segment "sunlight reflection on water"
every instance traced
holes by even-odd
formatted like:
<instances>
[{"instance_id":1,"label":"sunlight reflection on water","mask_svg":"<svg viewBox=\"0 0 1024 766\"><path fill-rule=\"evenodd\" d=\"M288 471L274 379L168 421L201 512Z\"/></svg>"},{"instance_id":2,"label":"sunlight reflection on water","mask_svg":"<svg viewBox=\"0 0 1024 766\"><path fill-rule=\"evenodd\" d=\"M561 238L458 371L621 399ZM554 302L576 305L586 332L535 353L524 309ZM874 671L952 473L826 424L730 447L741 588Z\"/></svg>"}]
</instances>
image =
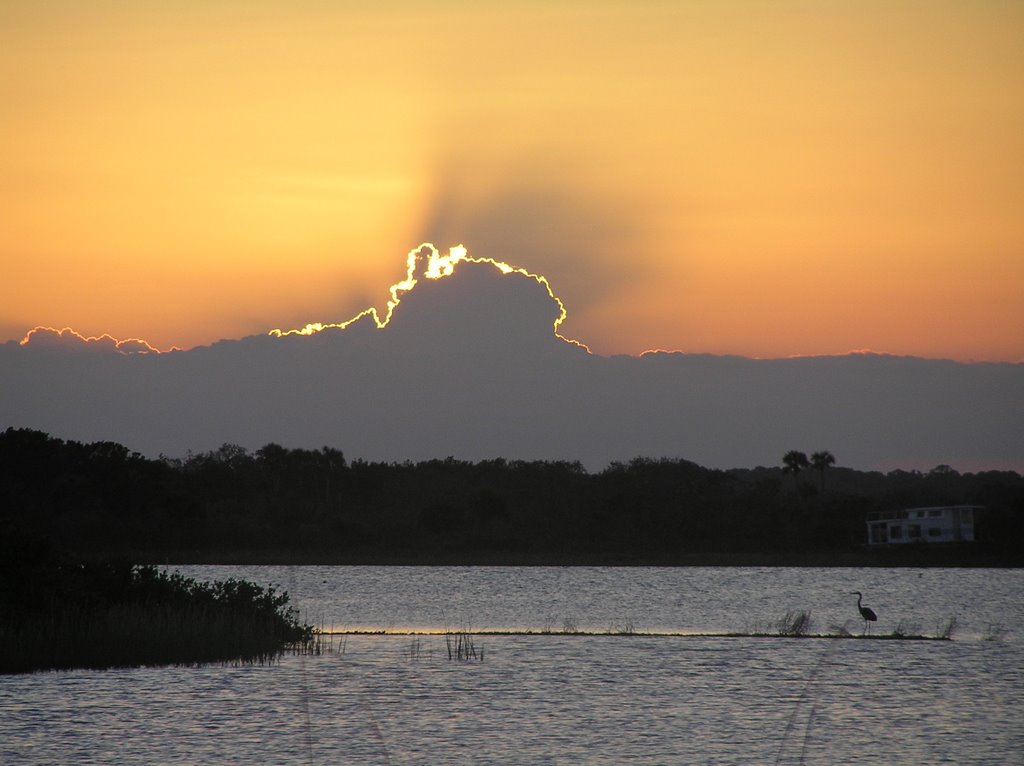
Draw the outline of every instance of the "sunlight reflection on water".
<instances>
[{"instance_id":1,"label":"sunlight reflection on water","mask_svg":"<svg viewBox=\"0 0 1024 766\"><path fill-rule=\"evenodd\" d=\"M1024 735L1017 719L1024 706L1024 643L1021 639L1020 572L928 571L925 577L899 570L689 571L685 570L489 571L362 571L303 567L232 571L185 571L205 577L240 575L284 584L309 611L321 607L332 621L446 627L428 617L440 613L456 623L472 606L474 627L533 626L573 613L581 626L604 630L608 620L636 619L638 629L737 629L736 619L776 619L778 594L795 601L780 608L822 608L822 621L845 619L852 605L844 591L852 580L871 596L884 632L908 615L930 629L935 620L956 612L967 627L997 617L1012 630L1004 641L982 641L974 631L952 642L859 641L685 637L530 635L477 637L484 662L449 662L443 636L348 636L329 655L286 658L274 666L79 671L0 677L0 764L278 763L283 764L649 764L1024 763ZM930 596L924 606L905 592L916 588ZM502 603L529 607L528 615L498 608ZM763 611L745 614L750 604L764 604ZM803 601L792 594L804 582ZM734 604L724 618L716 609ZM470 597L454 593L464 584Z\"/></svg>"},{"instance_id":2,"label":"sunlight reflection on water","mask_svg":"<svg viewBox=\"0 0 1024 766\"><path fill-rule=\"evenodd\" d=\"M180 568L183 574L202 579L245 577L285 589L308 622L347 629L395 630L408 629L444 630L457 628L559 630L569 622L584 630L601 632L629 625L639 631L700 633L745 631L772 625L789 610L810 610L816 632L834 632L832 628L845 625L859 633L862 627L852 590L860 590L880 617L872 632L890 633L902 622L928 634L955 615L959 637L981 637L995 624L1007 629L1010 640L1024 640L1024 570L740 567L638 568L586 567L410 567L268 566L256 567L197 566Z\"/></svg>"}]
</instances>

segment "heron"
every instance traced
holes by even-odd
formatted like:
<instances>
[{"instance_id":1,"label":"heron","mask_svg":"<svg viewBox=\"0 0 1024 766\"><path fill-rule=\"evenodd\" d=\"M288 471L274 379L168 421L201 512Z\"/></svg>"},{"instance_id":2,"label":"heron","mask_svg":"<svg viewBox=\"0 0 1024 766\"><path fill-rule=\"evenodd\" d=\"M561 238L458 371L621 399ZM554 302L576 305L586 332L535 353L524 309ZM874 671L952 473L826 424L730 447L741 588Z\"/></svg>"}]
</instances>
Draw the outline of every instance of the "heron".
<instances>
[{"instance_id":1,"label":"heron","mask_svg":"<svg viewBox=\"0 0 1024 766\"><path fill-rule=\"evenodd\" d=\"M851 592L858 596L857 606L861 616L864 621L864 632L867 632L869 622L877 621L877 615L871 608L862 605L862 593L858 591Z\"/></svg>"}]
</instances>

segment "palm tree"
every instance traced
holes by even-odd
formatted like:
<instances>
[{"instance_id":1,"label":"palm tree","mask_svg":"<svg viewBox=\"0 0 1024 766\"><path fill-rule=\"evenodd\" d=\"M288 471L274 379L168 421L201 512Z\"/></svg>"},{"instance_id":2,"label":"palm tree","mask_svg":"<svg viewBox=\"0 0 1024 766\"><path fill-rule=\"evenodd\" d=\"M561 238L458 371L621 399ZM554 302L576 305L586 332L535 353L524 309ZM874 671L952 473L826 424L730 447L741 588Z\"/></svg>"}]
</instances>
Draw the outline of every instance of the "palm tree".
<instances>
[{"instance_id":1,"label":"palm tree","mask_svg":"<svg viewBox=\"0 0 1024 766\"><path fill-rule=\"evenodd\" d=\"M834 465L836 461L834 455L828 451L818 451L811 455L810 461L813 468L819 472L820 480L820 494L824 497L825 487L824 476L827 468Z\"/></svg>"},{"instance_id":2,"label":"palm tree","mask_svg":"<svg viewBox=\"0 0 1024 766\"><path fill-rule=\"evenodd\" d=\"M790 450L783 456L782 461L784 465L783 470L786 473L792 473L798 497L800 496L799 487L799 473L804 469L811 466L805 453L795 450Z\"/></svg>"}]
</instances>

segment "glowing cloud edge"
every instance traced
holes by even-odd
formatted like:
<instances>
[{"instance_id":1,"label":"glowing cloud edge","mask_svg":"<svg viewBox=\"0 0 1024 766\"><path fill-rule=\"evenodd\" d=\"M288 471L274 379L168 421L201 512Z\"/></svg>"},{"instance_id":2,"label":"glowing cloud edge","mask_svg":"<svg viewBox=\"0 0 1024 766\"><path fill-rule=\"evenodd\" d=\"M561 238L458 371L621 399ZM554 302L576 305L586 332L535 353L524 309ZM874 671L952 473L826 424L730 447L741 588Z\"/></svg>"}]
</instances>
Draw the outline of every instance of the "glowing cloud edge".
<instances>
[{"instance_id":1,"label":"glowing cloud edge","mask_svg":"<svg viewBox=\"0 0 1024 766\"><path fill-rule=\"evenodd\" d=\"M542 285L559 310L552 328L556 337L591 354L591 350L586 344L561 334L557 331L568 315L562 300L553 291L546 277L491 258L470 257L462 244L451 247L447 255L442 255L432 243L425 242L408 252L406 259L406 277L392 286L383 319L375 307L368 308L348 320L337 323L310 323L301 328L288 330L274 329L268 331L266 335L279 338L292 335L310 336L327 329L343 329L370 315L378 329L384 329L388 324L403 295L413 290L418 283L417 268L426 250L426 264L422 276L427 279L438 280L452 275L457 265L462 262L491 265L504 275L515 273L531 279ZM35 334L50 333L60 340L72 340L82 344L85 348L101 344L120 354L158 354L182 350L176 345L165 351L156 348L141 338L118 339L106 333L98 336L85 336L70 327L58 328L39 325L29 330L19 342L19 346L29 346Z\"/></svg>"},{"instance_id":2,"label":"glowing cloud edge","mask_svg":"<svg viewBox=\"0 0 1024 766\"><path fill-rule=\"evenodd\" d=\"M425 242L408 252L406 259L406 278L390 286L390 297L383 320L375 307L368 308L348 320L338 323L310 323L301 328L289 330L272 329L267 334L278 338L290 335L313 335L327 329L343 329L370 315L378 329L384 329L390 321L396 307L400 304L402 295L413 290L418 283L417 270L423 251L426 250L426 263L422 276L427 279L438 280L452 275L457 265L461 262L490 265L505 275L514 273L532 279L542 286L558 307L558 314L552 326L554 335L561 340L592 353L586 344L561 334L558 330L567 317L567 311L562 301L553 291L547 278L501 261L485 257L470 257L465 247L460 244L449 248L448 255L442 255L432 243Z\"/></svg>"},{"instance_id":3,"label":"glowing cloud edge","mask_svg":"<svg viewBox=\"0 0 1024 766\"><path fill-rule=\"evenodd\" d=\"M30 344L34 335L41 333L49 333L61 340L70 339L85 345L100 344L112 346L114 351L125 355L132 354L165 353L140 338L132 338L118 339L106 333L98 336L85 336L70 327L58 328L39 325L29 330L19 342L19 346L26 346ZM181 350L176 346L166 351ZM128 349L131 345L141 348Z\"/></svg>"}]
</instances>

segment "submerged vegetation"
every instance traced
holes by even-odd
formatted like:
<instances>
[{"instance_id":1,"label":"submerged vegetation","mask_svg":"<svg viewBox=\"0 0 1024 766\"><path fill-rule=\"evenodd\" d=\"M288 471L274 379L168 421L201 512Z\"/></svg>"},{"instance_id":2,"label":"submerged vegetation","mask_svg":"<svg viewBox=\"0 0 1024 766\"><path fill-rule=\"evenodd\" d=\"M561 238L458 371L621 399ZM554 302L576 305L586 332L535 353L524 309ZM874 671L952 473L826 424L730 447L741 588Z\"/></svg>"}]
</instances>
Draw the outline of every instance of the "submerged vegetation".
<instances>
[{"instance_id":1,"label":"submerged vegetation","mask_svg":"<svg viewBox=\"0 0 1024 766\"><path fill-rule=\"evenodd\" d=\"M404 630L330 629L319 632L315 639L319 641L332 640L336 637L363 636L396 637L405 636L412 638L408 657L417 662L424 653L423 638L428 637L442 637L448 660L483 659L483 649L476 646L475 639L486 636L513 636L559 638L620 638L625 639L678 638L766 638L851 639L923 641L951 641L958 627L958 618L954 615L937 622L933 634L922 633L917 623L900 619L889 633L871 633L864 629L859 632L851 629L852 619L841 625L832 625L828 632L815 632L815 623L810 610L789 610L776 620L750 624L740 631L702 632L639 629L628 619L603 631L578 627L574 618L566 618L561 629L555 629L549 622L540 628L480 629L465 627L440 631L426 630ZM982 640L999 641L1007 634L1002 625L990 625Z\"/></svg>"},{"instance_id":2,"label":"submerged vegetation","mask_svg":"<svg viewBox=\"0 0 1024 766\"><path fill-rule=\"evenodd\" d=\"M0 623L0 674L50 669L93 668L165 664L197 664L214 662L263 663L273 661L285 647L309 647L315 645L313 628L299 623L286 594L241 580L206 583L158 570L154 565L139 566L124 562L75 562L49 557L36 541L8 538L0 571L0 604L5 618Z\"/></svg>"},{"instance_id":3,"label":"submerged vegetation","mask_svg":"<svg viewBox=\"0 0 1024 766\"><path fill-rule=\"evenodd\" d=\"M610 628L604 631L577 629L571 631L543 629L498 629L443 631L391 631L339 630L327 633L317 639L348 636L385 637L408 636L412 640L406 656L417 662L425 653L423 642L424 637L442 637L448 660L483 659L483 649L476 646L475 639L480 637L515 636L551 638L611 638L632 639L671 638L675 639L698 638L787 638L920 641L952 641L956 626L956 618L937 625L935 633L907 632L903 622L888 633L853 632L845 625L835 626L828 632L813 632L810 613L805 611L789 612L773 624L763 627L751 627L738 631L706 632L643 631L630 627L624 629ZM1003 630L993 634L986 634L981 640L1001 640L1007 633Z\"/></svg>"},{"instance_id":4,"label":"submerged vegetation","mask_svg":"<svg viewBox=\"0 0 1024 766\"><path fill-rule=\"evenodd\" d=\"M841 565L1019 565L1024 562L1024 477L1010 470L961 474L944 465L928 471L863 472L837 466L831 453L795 454L782 466L727 470L708 469L684 460L638 458L591 474L576 462L495 459L473 463L451 459L398 463L349 462L338 449L289 449L271 443L254 452L232 444L179 459L149 459L111 441L87 444L57 439L38 431L11 428L0 432L0 525L25 530L69 549L79 557L126 557L136 561L310 563L782 564ZM942 504L976 504L987 510L976 518L976 543L964 545L921 544L865 551L867 511Z\"/></svg>"}]
</instances>

